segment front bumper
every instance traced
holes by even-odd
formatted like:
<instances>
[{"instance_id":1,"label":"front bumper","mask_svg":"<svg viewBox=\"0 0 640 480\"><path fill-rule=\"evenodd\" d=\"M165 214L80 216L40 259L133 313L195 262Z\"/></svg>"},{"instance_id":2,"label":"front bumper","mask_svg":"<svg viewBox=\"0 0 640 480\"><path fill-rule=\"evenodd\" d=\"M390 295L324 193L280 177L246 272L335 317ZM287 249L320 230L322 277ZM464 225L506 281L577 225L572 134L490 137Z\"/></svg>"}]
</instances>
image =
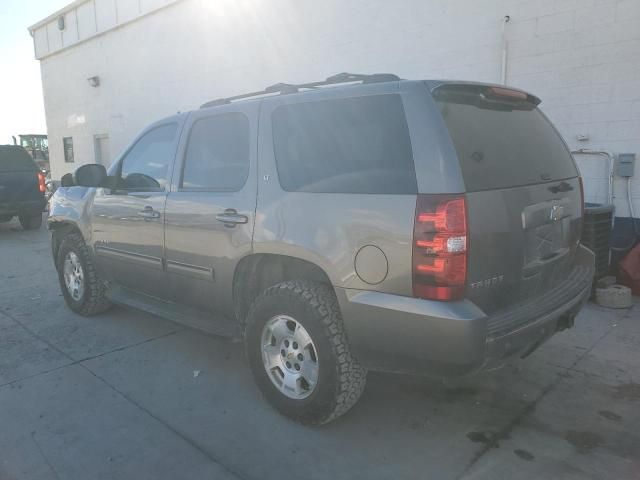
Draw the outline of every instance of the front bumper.
<instances>
[{"instance_id":1,"label":"front bumper","mask_svg":"<svg viewBox=\"0 0 640 480\"><path fill-rule=\"evenodd\" d=\"M368 369L422 374L440 377L460 376L482 369L498 367L512 357L527 355L565 325L569 324L590 295L594 269L594 254L581 245L577 251L575 268L563 283L544 295L489 317L473 303L467 300L452 302L439 302L376 292L336 288L348 339L353 353Z\"/></svg>"}]
</instances>

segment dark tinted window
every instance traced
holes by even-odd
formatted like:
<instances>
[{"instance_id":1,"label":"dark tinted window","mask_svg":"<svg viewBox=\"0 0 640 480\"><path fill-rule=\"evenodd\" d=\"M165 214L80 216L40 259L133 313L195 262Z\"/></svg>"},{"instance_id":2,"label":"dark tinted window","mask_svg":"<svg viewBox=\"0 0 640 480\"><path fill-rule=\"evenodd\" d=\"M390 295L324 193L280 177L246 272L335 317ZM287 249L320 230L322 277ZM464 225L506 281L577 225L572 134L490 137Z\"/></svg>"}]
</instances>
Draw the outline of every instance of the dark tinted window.
<instances>
[{"instance_id":1,"label":"dark tinted window","mask_svg":"<svg viewBox=\"0 0 640 480\"><path fill-rule=\"evenodd\" d=\"M395 194L416 193L417 187L410 140L402 102L399 95L380 95L305 103L279 107L272 115L274 143L278 174L282 188L288 191L347 193L388 193Z\"/></svg>"},{"instance_id":2,"label":"dark tinted window","mask_svg":"<svg viewBox=\"0 0 640 480\"><path fill-rule=\"evenodd\" d=\"M239 191L244 185L249 173L249 121L245 115L238 113L232 113L202 119L195 122L191 130L186 152L181 188L186 189L217 191Z\"/></svg>"},{"instance_id":3,"label":"dark tinted window","mask_svg":"<svg viewBox=\"0 0 640 480\"><path fill-rule=\"evenodd\" d=\"M64 137L63 140L63 144L64 158L66 163L70 163L74 162L74 158L73 139L72 137Z\"/></svg>"},{"instance_id":4,"label":"dark tinted window","mask_svg":"<svg viewBox=\"0 0 640 480\"><path fill-rule=\"evenodd\" d=\"M140 138L123 159L121 167L122 188L134 191L160 191L164 189L168 180L169 168L173 161L175 153L175 138L177 130L177 124L171 123L153 129Z\"/></svg>"},{"instance_id":5,"label":"dark tinted window","mask_svg":"<svg viewBox=\"0 0 640 480\"><path fill-rule=\"evenodd\" d=\"M476 191L532 184L573 177L577 175L571 156L561 138L549 122L535 106L527 102L505 102L486 100L479 92L471 91L467 93L454 89L448 93L444 91L435 96L456 149L467 191Z\"/></svg>"},{"instance_id":6,"label":"dark tinted window","mask_svg":"<svg viewBox=\"0 0 640 480\"><path fill-rule=\"evenodd\" d=\"M36 171L37 167L29 154L22 147L16 146L0 146L0 172Z\"/></svg>"}]
</instances>

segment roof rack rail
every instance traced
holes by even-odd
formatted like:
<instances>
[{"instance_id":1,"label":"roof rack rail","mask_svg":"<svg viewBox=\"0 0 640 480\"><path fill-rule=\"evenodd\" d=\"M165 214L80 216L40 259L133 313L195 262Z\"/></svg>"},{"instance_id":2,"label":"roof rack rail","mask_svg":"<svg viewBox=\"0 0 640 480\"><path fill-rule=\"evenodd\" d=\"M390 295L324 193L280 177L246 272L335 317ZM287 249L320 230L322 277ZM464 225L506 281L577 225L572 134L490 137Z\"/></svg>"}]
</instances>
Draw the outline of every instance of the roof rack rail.
<instances>
[{"instance_id":1,"label":"roof rack rail","mask_svg":"<svg viewBox=\"0 0 640 480\"><path fill-rule=\"evenodd\" d=\"M315 89L319 87L344 83L351 83L360 82L365 84L398 81L402 79L394 74L387 73L367 74L356 74L344 72L329 77L322 81L299 84L278 83L267 87L262 91L253 92L245 94L213 100L202 104L200 108L205 108L228 104L234 101L248 98L274 94L286 95L299 92L301 90Z\"/></svg>"},{"instance_id":2,"label":"roof rack rail","mask_svg":"<svg viewBox=\"0 0 640 480\"><path fill-rule=\"evenodd\" d=\"M366 74L355 74L344 72L328 77L323 83L327 84L346 83L360 81L363 83L376 83L397 81L402 80L397 75L388 73Z\"/></svg>"}]
</instances>

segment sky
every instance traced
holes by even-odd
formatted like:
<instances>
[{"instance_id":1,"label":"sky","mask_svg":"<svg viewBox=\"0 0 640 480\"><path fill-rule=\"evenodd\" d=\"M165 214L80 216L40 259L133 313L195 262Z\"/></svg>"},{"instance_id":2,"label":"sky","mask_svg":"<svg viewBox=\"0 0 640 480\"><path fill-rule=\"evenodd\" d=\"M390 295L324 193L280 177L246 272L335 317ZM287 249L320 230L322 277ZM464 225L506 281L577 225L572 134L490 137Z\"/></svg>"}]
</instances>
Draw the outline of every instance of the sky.
<instances>
[{"instance_id":1,"label":"sky","mask_svg":"<svg viewBox=\"0 0 640 480\"><path fill-rule=\"evenodd\" d=\"M46 133L46 126L39 63L34 57L33 42L27 29L32 25L70 3L73 0L0 0L0 144L12 143L11 136L26 133Z\"/></svg>"}]
</instances>

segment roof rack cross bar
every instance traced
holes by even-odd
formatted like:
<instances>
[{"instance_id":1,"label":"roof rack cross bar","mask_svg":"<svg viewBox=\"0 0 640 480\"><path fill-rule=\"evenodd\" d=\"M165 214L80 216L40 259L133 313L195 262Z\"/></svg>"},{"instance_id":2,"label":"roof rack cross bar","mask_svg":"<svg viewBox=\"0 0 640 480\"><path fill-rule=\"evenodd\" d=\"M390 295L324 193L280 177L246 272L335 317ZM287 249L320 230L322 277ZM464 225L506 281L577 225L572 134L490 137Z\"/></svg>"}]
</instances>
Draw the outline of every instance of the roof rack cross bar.
<instances>
[{"instance_id":1,"label":"roof rack cross bar","mask_svg":"<svg viewBox=\"0 0 640 480\"><path fill-rule=\"evenodd\" d=\"M344 72L331 76L326 79L326 84L343 83L361 81L364 83L375 83L384 82L399 81L400 79L397 75L388 73L364 74L356 74L345 72Z\"/></svg>"},{"instance_id":2,"label":"roof rack cross bar","mask_svg":"<svg viewBox=\"0 0 640 480\"><path fill-rule=\"evenodd\" d=\"M296 93L300 90L297 85L288 84L284 83L278 83L273 85L266 87L264 91L268 93L274 93L278 92L282 94L292 93Z\"/></svg>"}]
</instances>

